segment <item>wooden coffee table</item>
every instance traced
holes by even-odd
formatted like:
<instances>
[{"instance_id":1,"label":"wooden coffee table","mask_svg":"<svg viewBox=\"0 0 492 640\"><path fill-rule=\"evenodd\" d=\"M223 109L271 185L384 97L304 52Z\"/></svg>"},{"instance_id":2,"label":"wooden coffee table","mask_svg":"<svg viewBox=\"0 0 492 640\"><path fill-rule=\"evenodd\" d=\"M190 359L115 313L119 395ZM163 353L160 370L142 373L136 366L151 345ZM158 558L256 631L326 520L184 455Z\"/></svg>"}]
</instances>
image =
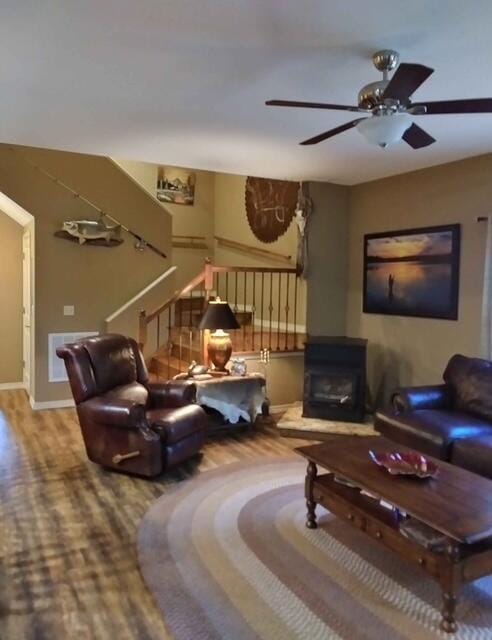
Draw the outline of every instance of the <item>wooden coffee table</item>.
<instances>
[{"instance_id":1,"label":"wooden coffee table","mask_svg":"<svg viewBox=\"0 0 492 640\"><path fill-rule=\"evenodd\" d=\"M343 519L426 572L440 583L443 596L441 629L452 634L456 630L455 610L458 593L463 584L492 573L492 481L439 460L434 461L440 466L437 478L423 480L402 476L392 476L369 459L368 451L404 451L408 449L381 437L334 436L323 443L297 448L297 452L308 460L305 490L307 505L307 528L317 528L315 507L319 503L335 515ZM403 523L410 523L410 518L429 526L445 543L434 550L400 533ZM334 480L335 476L357 486L351 487ZM393 506L393 510L380 505L381 499ZM375 499L362 494L361 489L369 492ZM318 475L318 467L328 472Z\"/></svg>"}]
</instances>

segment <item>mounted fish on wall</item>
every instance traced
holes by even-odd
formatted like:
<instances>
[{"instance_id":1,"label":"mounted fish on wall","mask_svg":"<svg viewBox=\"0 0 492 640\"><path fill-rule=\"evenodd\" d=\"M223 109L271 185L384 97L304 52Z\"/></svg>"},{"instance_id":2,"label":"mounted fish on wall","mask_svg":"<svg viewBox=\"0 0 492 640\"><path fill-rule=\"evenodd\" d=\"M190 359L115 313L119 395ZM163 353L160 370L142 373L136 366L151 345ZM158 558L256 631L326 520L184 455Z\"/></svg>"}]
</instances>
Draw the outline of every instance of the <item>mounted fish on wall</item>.
<instances>
[{"instance_id":1,"label":"mounted fish on wall","mask_svg":"<svg viewBox=\"0 0 492 640\"><path fill-rule=\"evenodd\" d=\"M121 225L107 225L102 218L98 221L90 220L73 220L63 222L62 229L56 232L55 236L69 240L81 244L91 244L105 246L119 246L123 241L120 236L121 234Z\"/></svg>"}]
</instances>

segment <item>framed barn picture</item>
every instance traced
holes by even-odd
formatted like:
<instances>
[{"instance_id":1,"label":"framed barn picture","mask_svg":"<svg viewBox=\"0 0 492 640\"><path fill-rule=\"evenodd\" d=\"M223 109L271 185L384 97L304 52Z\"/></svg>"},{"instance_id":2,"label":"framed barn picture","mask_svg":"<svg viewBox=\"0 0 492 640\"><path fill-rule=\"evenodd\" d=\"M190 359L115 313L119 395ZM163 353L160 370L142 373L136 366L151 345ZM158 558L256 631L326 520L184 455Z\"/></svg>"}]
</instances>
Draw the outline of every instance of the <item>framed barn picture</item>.
<instances>
[{"instance_id":1,"label":"framed barn picture","mask_svg":"<svg viewBox=\"0 0 492 640\"><path fill-rule=\"evenodd\" d=\"M160 166L158 169L157 186L157 198L161 201L165 203L187 205L194 205L196 177L196 173L177 168Z\"/></svg>"},{"instance_id":2,"label":"framed barn picture","mask_svg":"<svg viewBox=\"0 0 492 640\"><path fill-rule=\"evenodd\" d=\"M363 312L371 313L457 320L458 314L459 273L460 249L460 224L412 229L364 235L364 261Z\"/></svg>"}]
</instances>

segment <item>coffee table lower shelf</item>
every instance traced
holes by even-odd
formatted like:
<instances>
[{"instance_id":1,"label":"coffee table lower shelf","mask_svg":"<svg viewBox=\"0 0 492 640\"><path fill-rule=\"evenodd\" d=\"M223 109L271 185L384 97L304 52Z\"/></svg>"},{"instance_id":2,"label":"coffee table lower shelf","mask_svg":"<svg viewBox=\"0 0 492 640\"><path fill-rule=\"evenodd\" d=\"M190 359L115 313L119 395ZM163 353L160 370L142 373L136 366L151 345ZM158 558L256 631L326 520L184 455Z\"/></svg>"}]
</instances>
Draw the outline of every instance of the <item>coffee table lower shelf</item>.
<instances>
[{"instance_id":1,"label":"coffee table lower shelf","mask_svg":"<svg viewBox=\"0 0 492 640\"><path fill-rule=\"evenodd\" d=\"M320 504L332 513L366 534L424 571L440 584L443 596L441 630L453 634L457 629L455 610L458 595L461 585L492 573L492 544L488 542L466 545L447 538L445 546L440 551L429 549L406 537L400 531L401 519L398 512L381 506L378 500L362 494L360 489L343 485L336 481L332 472L317 476L317 466L309 460L306 474L305 491L307 510L306 526L311 529L317 528L316 513L316 505Z\"/></svg>"}]
</instances>

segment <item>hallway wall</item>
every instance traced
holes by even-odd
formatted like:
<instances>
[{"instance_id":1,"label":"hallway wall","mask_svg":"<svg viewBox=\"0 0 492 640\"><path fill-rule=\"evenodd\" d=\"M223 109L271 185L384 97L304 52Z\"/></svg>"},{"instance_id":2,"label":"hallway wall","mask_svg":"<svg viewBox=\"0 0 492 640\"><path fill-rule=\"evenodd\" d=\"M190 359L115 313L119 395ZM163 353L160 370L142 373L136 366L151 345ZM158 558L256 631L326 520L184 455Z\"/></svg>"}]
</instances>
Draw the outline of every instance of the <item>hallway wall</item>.
<instances>
[{"instance_id":1,"label":"hallway wall","mask_svg":"<svg viewBox=\"0 0 492 640\"><path fill-rule=\"evenodd\" d=\"M22 264L22 245L23 227L7 215L0 211L0 255L1 259L0 278L0 384L17 383L22 381L23 373L22 361L23 357L22 326L22 295L23 287Z\"/></svg>"},{"instance_id":2,"label":"hallway wall","mask_svg":"<svg viewBox=\"0 0 492 640\"><path fill-rule=\"evenodd\" d=\"M104 331L104 319L167 269L171 263L171 218L158 203L110 159L80 154L0 145L0 190L33 215L36 227L35 240L35 402L63 401L72 398L68 383L48 382L48 333L87 331ZM135 251L133 238L123 232L121 246L111 247L82 245L55 237L54 233L59 230L65 220L97 219L98 212L31 166L29 162L38 165L129 227L158 246L169 258L164 259L148 249L143 252ZM74 305L75 315L66 317L63 312L64 305Z\"/></svg>"}]
</instances>

